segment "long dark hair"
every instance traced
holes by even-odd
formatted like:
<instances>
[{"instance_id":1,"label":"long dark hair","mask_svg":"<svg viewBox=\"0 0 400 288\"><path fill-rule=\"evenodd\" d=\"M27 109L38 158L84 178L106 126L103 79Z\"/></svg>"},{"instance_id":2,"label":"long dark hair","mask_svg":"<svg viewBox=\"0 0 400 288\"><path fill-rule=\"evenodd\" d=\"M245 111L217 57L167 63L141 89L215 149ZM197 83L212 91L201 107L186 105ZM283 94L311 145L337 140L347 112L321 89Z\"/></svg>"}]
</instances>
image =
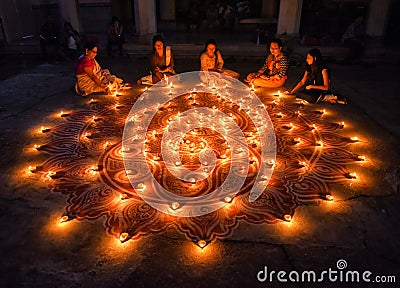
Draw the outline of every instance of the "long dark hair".
<instances>
[{"instance_id":1,"label":"long dark hair","mask_svg":"<svg viewBox=\"0 0 400 288\"><path fill-rule=\"evenodd\" d=\"M216 40L214 39L210 39L206 41L204 49L202 50L200 55L205 52L207 51L207 49L208 45L212 44L215 45L216 49L214 53L216 54L218 50Z\"/></svg>"},{"instance_id":2,"label":"long dark hair","mask_svg":"<svg viewBox=\"0 0 400 288\"><path fill-rule=\"evenodd\" d=\"M214 52L214 55L217 56L218 51L219 51L217 47L217 44L215 39L208 39L205 44L205 46L203 50L201 51L199 59L200 59L201 55L207 51L207 49L208 45L212 44L215 45L216 48ZM216 64L215 62L216 65L218 60L217 58L219 57L216 57L215 60Z\"/></svg>"},{"instance_id":3,"label":"long dark hair","mask_svg":"<svg viewBox=\"0 0 400 288\"><path fill-rule=\"evenodd\" d=\"M99 46L98 45L96 42L87 42L84 47L85 51L86 49L91 50L94 48Z\"/></svg>"},{"instance_id":4,"label":"long dark hair","mask_svg":"<svg viewBox=\"0 0 400 288\"><path fill-rule=\"evenodd\" d=\"M310 66L307 62L307 70L310 71L309 80L312 80L319 76L318 75L322 73L322 68L323 70L326 66L324 61L320 50L316 48L312 48L314 49L309 50L306 55L308 54L313 57L314 60L312 64Z\"/></svg>"},{"instance_id":5,"label":"long dark hair","mask_svg":"<svg viewBox=\"0 0 400 288\"><path fill-rule=\"evenodd\" d=\"M155 52L155 48L154 46L157 41L159 41L163 43L163 48L165 52L166 45L165 47L165 43L161 35L155 35L152 39L152 51Z\"/></svg>"}]
</instances>

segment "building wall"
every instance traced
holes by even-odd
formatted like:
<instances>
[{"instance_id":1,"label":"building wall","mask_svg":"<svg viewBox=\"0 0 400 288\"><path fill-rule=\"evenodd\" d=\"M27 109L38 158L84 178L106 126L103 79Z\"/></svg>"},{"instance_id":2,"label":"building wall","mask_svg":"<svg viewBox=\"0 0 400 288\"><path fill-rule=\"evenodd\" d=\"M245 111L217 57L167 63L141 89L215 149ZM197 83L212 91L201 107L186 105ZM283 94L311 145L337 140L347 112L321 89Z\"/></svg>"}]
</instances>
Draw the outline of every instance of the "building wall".
<instances>
[{"instance_id":1,"label":"building wall","mask_svg":"<svg viewBox=\"0 0 400 288\"><path fill-rule=\"evenodd\" d=\"M157 1L121 0L0 0L0 16L2 20L6 38L8 42L20 40L22 36L33 34L37 36L47 14L51 14L58 22L61 30L64 19L61 19L59 4L68 1L78 1L77 5L80 27L76 27L84 34L97 33L105 33L107 26L110 22L111 16L119 16L126 27L130 24L134 25L135 17L145 33L153 33L153 29L148 30L145 26L153 27L148 22L152 16L148 3ZM372 3L383 11L374 13L366 13L366 23L369 27L369 32L379 36L384 36L388 26L392 28L394 20L388 25L389 14L393 18L389 8L383 8L381 3L398 3L400 0L320 0L303 0L303 13L309 3L319 3L327 7L331 7L328 14L321 18L324 22L317 25L318 21L313 22L302 15L300 33L320 32L318 31L305 31L304 27L312 27L308 29L322 28L338 39L350 22L345 13L339 12L335 17L331 17L332 5L351 6L366 6L368 10ZM165 11L159 16L162 20L177 21L187 11L190 0L157 0L158 6L163 7L160 3L167 1L174 3L175 9L170 11ZM297 0L253 0L262 4L260 11L262 17L275 18L283 2L287 3L300 2ZM285 16L279 19L280 24L288 24L288 14L284 12ZM142 7L142 11L135 11L139 6Z\"/></svg>"},{"instance_id":2,"label":"building wall","mask_svg":"<svg viewBox=\"0 0 400 288\"><path fill-rule=\"evenodd\" d=\"M86 34L95 33L106 33L108 25L111 21L112 14L111 11L111 6L110 1L91 1L91 4L86 0L84 2L80 1L79 9L81 22L82 32Z\"/></svg>"},{"instance_id":3,"label":"building wall","mask_svg":"<svg viewBox=\"0 0 400 288\"><path fill-rule=\"evenodd\" d=\"M35 33L35 28L31 25L33 21L32 8L31 1L27 0L0 0L0 18L2 18L3 26L7 42L12 42L20 39L23 35L27 35Z\"/></svg>"}]
</instances>

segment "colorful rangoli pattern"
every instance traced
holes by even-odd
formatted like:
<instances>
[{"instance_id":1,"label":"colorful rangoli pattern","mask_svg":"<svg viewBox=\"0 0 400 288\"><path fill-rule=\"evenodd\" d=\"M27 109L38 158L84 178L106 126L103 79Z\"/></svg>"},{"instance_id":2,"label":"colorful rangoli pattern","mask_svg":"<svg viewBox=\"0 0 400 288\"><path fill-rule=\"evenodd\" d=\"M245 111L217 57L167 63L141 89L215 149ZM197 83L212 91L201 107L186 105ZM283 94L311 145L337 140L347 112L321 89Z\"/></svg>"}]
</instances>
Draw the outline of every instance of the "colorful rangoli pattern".
<instances>
[{"instance_id":1,"label":"colorful rangoli pattern","mask_svg":"<svg viewBox=\"0 0 400 288\"><path fill-rule=\"evenodd\" d=\"M329 190L330 184L346 180L349 174L345 166L358 160L358 156L348 150L352 140L341 135L342 125L324 120L323 113L314 107L292 99L284 99L264 93L259 95L274 125L277 145L277 154L274 172L267 188L255 202L248 201L248 192L252 184L252 174L257 168L258 151L250 146L252 163L245 184L232 202L220 209L207 215L196 217L175 217L161 213L144 202L132 187L128 179L122 157L122 136L126 118L132 106L141 93L136 87L126 92L122 95L101 97L89 103L88 108L65 115L63 123L44 132L49 136L49 142L36 149L49 156L45 162L33 169L33 173L38 173L49 185L52 191L66 195L67 199L66 211L69 216L79 220L93 220L105 217L105 226L108 233L117 237L122 233L128 233L130 238L136 239L142 236L161 232L169 227L174 227L192 241L204 240L208 243L218 238L229 237L241 221L257 224L266 223L273 223L284 220L284 215L293 215L298 205L323 199L330 194ZM168 172L158 154L159 144L155 142L148 145L157 159L141 165L149 165L151 172L163 187L179 195L193 196L207 193L223 182L227 164L218 164L211 178L203 181L198 189L188 190ZM185 102L177 99L173 108L159 110L152 124L152 130L177 114L176 109L187 109ZM244 114L231 106L219 107L222 112L234 114L239 127L251 127L250 120ZM213 130L203 129L202 136L211 139L208 143L214 143L216 152L226 143ZM215 104L215 95L200 93L197 96L198 105L212 108ZM136 169L129 172L135 176Z\"/></svg>"}]
</instances>

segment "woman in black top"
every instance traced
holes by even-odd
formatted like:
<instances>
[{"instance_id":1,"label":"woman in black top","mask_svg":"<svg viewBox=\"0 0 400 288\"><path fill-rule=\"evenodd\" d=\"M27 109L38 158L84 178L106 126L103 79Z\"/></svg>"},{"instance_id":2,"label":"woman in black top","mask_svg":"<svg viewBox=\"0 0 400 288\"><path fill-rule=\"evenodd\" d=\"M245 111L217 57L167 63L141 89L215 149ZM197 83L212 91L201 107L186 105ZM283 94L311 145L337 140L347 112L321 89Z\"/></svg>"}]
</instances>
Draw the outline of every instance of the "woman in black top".
<instances>
[{"instance_id":1,"label":"woman in black top","mask_svg":"<svg viewBox=\"0 0 400 288\"><path fill-rule=\"evenodd\" d=\"M306 100L309 102L315 103L322 93L326 93L329 89L329 70L326 64L324 62L320 50L316 48L312 48L306 55L306 70L303 77L297 84L288 94L297 94L298 97ZM306 87L302 91L298 92L304 85Z\"/></svg>"},{"instance_id":2,"label":"woman in black top","mask_svg":"<svg viewBox=\"0 0 400 288\"><path fill-rule=\"evenodd\" d=\"M152 52L149 57L150 63L150 75L145 76L138 80L137 83L139 85L143 84L147 85L151 85L155 84L160 81L165 77L169 77L176 74L174 67L174 57L170 46L166 46L163 39L160 35L155 35L153 38L153 48Z\"/></svg>"},{"instance_id":3,"label":"woman in black top","mask_svg":"<svg viewBox=\"0 0 400 288\"><path fill-rule=\"evenodd\" d=\"M150 56L150 62L152 77L153 84L154 84L163 79L165 74L168 77L175 74L174 67L174 58L170 46L166 46L161 36L157 35L153 37L153 50Z\"/></svg>"}]
</instances>

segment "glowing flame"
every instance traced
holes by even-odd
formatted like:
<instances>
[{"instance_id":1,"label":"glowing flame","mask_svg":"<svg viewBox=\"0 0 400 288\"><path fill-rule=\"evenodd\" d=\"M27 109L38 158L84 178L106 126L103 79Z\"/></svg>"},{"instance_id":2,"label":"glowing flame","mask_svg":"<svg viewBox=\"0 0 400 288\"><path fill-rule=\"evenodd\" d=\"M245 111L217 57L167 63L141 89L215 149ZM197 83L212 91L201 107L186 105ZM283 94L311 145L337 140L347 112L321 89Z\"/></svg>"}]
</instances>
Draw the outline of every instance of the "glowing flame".
<instances>
[{"instance_id":1,"label":"glowing flame","mask_svg":"<svg viewBox=\"0 0 400 288\"><path fill-rule=\"evenodd\" d=\"M199 240L197 243L199 247L203 249L207 244L208 243L204 240Z\"/></svg>"},{"instance_id":2,"label":"glowing flame","mask_svg":"<svg viewBox=\"0 0 400 288\"><path fill-rule=\"evenodd\" d=\"M137 187L137 189L144 190L146 187L147 186L143 183L139 183Z\"/></svg>"},{"instance_id":3,"label":"glowing flame","mask_svg":"<svg viewBox=\"0 0 400 288\"><path fill-rule=\"evenodd\" d=\"M224 199L225 202L227 203L231 203L233 199L232 197L226 196Z\"/></svg>"},{"instance_id":4,"label":"glowing flame","mask_svg":"<svg viewBox=\"0 0 400 288\"><path fill-rule=\"evenodd\" d=\"M357 158L358 161L365 161L366 159L366 157L362 155L358 155Z\"/></svg>"},{"instance_id":5,"label":"glowing flame","mask_svg":"<svg viewBox=\"0 0 400 288\"><path fill-rule=\"evenodd\" d=\"M129 233L125 232L124 232L120 234L119 238L121 242L123 242L127 240L129 236Z\"/></svg>"},{"instance_id":6,"label":"glowing flame","mask_svg":"<svg viewBox=\"0 0 400 288\"><path fill-rule=\"evenodd\" d=\"M349 173L349 177L352 179L356 179L357 177L357 176L356 172L351 172L353 173Z\"/></svg>"},{"instance_id":7,"label":"glowing flame","mask_svg":"<svg viewBox=\"0 0 400 288\"><path fill-rule=\"evenodd\" d=\"M288 214L285 214L284 216L284 220L288 222L290 222L292 220L292 216Z\"/></svg>"},{"instance_id":8,"label":"glowing flame","mask_svg":"<svg viewBox=\"0 0 400 288\"><path fill-rule=\"evenodd\" d=\"M326 195L325 196L326 200L331 201L335 200L334 199L334 197L332 195L328 194Z\"/></svg>"},{"instance_id":9,"label":"glowing flame","mask_svg":"<svg viewBox=\"0 0 400 288\"><path fill-rule=\"evenodd\" d=\"M66 222L70 220L68 216L66 215L62 216L60 219L60 223L62 223Z\"/></svg>"},{"instance_id":10,"label":"glowing flame","mask_svg":"<svg viewBox=\"0 0 400 288\"><path fill-rule=\"evenodd\" d=\"M173 202L171 203L171 207L173 210L177 210L179 208L180 204L177 202Z\"/></svg>"}]
</instances>

